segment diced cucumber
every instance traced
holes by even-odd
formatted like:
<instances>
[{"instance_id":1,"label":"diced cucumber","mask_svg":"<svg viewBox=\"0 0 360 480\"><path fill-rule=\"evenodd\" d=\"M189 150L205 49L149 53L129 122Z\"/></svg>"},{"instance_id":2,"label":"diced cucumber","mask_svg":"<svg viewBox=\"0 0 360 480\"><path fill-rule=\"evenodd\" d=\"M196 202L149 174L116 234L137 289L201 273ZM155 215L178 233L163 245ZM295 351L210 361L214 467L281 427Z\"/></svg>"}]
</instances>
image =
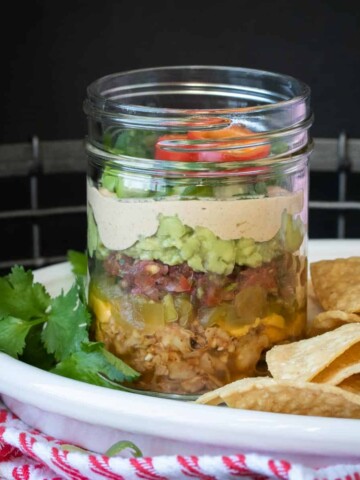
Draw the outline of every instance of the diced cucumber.
<instances>
[{"instance_id":1,"label":"diced cucumber","mask_svg":"<svg viewBox=\"0 0 360 480\"><path fill-rule=\"evenodd\" d=\"M185 187L181 194L182 196L201 197L212 197L213 195L213 188L209 185L192 185L194 186L189 186Z\"/></svg>"},{"instance_id":2,"label":"diced cucumber","mask_svg":"<svg viewBox=\"0 0 360 480\"><path fill-rule=\"evenodd\" d=\"M113 192L116 190L117 182L118 178L115 176L104 172L101 181L102 186L111 192Z\"/></svg>"},{"instance_id":3,"label":"diced cucumber","mask_svg":"<svg viewBox=\"0 0 360 480\"><path fill-rule=\"evenodd\" d=\"M279 140L273 142L271 148L271 154L274 155L279 155L287 152L289 148L288 149L288 145L286 142Z\"/></svg>"},{"instance_id":4,"label":"diced cucumber","mask_svg":"<svg viewBox=\"0 0 360 480\"><path fill-rule=\"evenodd\" d=\"M213 188L214 192L214 196L217 198L227 198L236 197L240 195L243 195L248 193L248 189L247 185L232 184L230 185L224 185L216 186Z\"/></svg>"}]
</instances>

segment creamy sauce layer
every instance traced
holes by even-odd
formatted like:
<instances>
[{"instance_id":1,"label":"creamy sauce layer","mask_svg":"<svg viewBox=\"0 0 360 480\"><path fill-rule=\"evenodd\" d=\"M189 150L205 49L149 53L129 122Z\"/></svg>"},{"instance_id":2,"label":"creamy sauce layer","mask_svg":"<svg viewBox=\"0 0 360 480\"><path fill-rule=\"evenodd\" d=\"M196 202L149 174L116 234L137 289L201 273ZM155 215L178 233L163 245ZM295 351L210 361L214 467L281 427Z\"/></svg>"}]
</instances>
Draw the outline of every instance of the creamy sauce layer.
<instances>
[{"instance_id":1,"label":"creamy sauce layer","mask_svg":"<svg viewBox=\"0 0 360 480\"><path fill-rule=\"evenodd\" d=\"M281 192L274 190L273 194L279 196L241 200L237 199L183 200L173 198L166 200L140 199L120 200L98 190L94 186L88 185L87 197L94 214L101 240L105 247L112 250L123 250L129 248L141 237L149 237L156 233L159 223L158 218L160 214L167 216L177 215L184 225L194 228L199 226L205 227L212 231L215 235L224 240L238 239L242 237L252 238L256 241L260 242L269 240L275 236L281 225L281 216L284 210L291 214L296 214L301 212L303 208L303 191L292 193L282 190Z\"/></svg>"}]
</instances>

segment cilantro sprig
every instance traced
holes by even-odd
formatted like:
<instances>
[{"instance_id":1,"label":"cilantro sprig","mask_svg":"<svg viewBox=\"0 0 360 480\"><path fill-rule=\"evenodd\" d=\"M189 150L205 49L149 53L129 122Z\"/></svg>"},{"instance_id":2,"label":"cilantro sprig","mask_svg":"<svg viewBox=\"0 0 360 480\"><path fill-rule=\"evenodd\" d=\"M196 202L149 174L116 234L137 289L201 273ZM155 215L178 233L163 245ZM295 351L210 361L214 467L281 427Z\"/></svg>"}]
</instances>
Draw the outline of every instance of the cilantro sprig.
<instances>
[{"instance_id":1,"label":"cilantro sprig","mask_svg":"<svg viewBox=\"0 0 360 480\"><path fill-rule=\"evenodd\" d=\"M102 343L90 341L89 330L92 320L91 313L87 307L85 283L87 271L86 256L79 252L69 251L68 256L76 280L67 292L62 291L57 297L52 298L43 285L34 281L33 273L20 266L14 266L9 274L0 278L0 351L27 363L62 376L105 387L122 389L121 382L130 382L139 377L139 373L106 350Z\"/></svg>"}]
</instances>

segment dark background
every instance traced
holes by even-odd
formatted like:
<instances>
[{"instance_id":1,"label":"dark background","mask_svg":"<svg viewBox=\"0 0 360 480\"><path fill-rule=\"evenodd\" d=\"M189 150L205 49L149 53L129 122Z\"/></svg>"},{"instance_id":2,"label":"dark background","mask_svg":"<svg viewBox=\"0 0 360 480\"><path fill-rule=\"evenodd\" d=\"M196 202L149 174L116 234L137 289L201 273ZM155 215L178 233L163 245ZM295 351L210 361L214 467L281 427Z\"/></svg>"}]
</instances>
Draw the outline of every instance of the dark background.
<instances>
[{"instance_id":1,"label":"dark background","mask_svg":"<svg viewBox=\"0 0 360 480\"><path fill-rule=\"evenodd\" d=\"M2 119L0 133L0 143L23 142L35 134L46 140L83 138L86 129L82 106L88 84L100 76L129 69L157 66L191 64L207 64L258 68L292 75L308 83L312 90L312 102L316 120L312 132L316 137L336 137L342 129L351 137L360 137L359 113L360 101L360 13L359 2L346 0L316 1L290 1L243 0L216 2L164 2L131 0L71 1L38 1L7 3L2 12L3 27L1 33L2 58L1 93Z\"/></svg>"},{"instance_id":2,"label":"dark background","mask_svg":"<svg viewBox=\"0 0 360 480\"><path fill-rule=\"evenodd\" d=\"M345 130L349 138L360 138L360 13L359 1L340 0L322 1L291 1L242 0L217 2L164 2L131 0L71 1L36 0L29 2L6 2L1 9L2 27L0 31L1 58L0 97L1 113L0 144L27 142L36 134L41 141L80 139L86 135L86 120L82 110L87 85L101 76L130 69L159 66L193 64L235 66L264 69L297 77L311 86L315 121L312 131L314 137L336 137ZM68 249L84 250L86 246L86 214L5 219L0 222L0 273L18 259L28 259L27 265L40 266L39 262L64 256ZM38 209L86 204L85 173L45 175L40 173L37 177ZM0 178L0 211L29 209L31 193L29 178L21 177ZM338 180L336 173L311 172L310 200L338 200ZM313 210L310 214L309 235L313 238L334 238L338 235L336 211ZM345 212L347 238L360 238L359 212ZM360 201L359 174L350 174L348 184L348 200ZM34 237L34 224L39 230L38 254ZM31 257L43 258L32 263Z\"/></svg>"}]
</instances>

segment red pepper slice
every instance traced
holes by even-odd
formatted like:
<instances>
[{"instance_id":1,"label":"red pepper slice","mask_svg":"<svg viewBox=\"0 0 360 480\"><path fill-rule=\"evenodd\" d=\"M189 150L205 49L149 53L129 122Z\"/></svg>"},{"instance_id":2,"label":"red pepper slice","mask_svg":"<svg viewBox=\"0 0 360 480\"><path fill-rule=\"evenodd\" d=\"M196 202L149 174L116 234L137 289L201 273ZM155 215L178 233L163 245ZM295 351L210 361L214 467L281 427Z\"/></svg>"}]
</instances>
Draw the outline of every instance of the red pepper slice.
<instances>
[{"instance_id":1,"label":"red pepper slice","mask_svg":"<svg viewBox=\"0 0 360 480\"><path fill-rule=\"evenodd\" d=\"M170 134L159 137L155 146L155 159L160 160L172 161L187 162L193 162L198 161L198 153L194 152L174 151L166 149L161 145L161 142L169 140L189 140L187 134ZM180 148L186 148L184 145Z\"/></svg>"},{"instance_id":2,"label":"red pepper slice","mask_svg":"<svg viewBox=\"0 0 360 480\"><path fill-rule=\"evenodd\" d=\"M186 134L169 134L160 137L155 146L155 159L168 161L191 162L220 162L243 161L248 161L265 158L269 155L271 149L270 144L266 144L257 146L251 146L255 143L265 140L260 138L255 140L246 138L240 141L231 140L237 137L247 137L253 135L252 131L244 127L236 125L222 129L210 130L197 131L199 130L190 131ZM173 151L163 147L160 143L168 140L209 140L209 148L217 146L222 148L222 150L202 150L197 152L193 150L188 152L184 151ZM220 140L229 138L228 142L217 145L211 143L211 140ZM238 149L230 147L238 146L239 143L248 147ZM188 145L188 149L193 149L197 147ZM261 170L253 169L255 174ZM180 148L187 149L186 145Z\"/></svg>"},{"instance_id":3,"label":"red pepper slice","mask_svg":"<svg viewBox=\"0 0 360 480\"><path fill-rule=\"evenodd\" d=\"M198 152L199 161L206 162L248 161L265 158L269 155L271 149L270 144L266 144L257 146L251 146L255 143L263 141L261 138L257 139L245 138L240 141L232 140L237 137L247 137L253 135L254 132L246 128L239 125L235 125L223 129L196 131L188 131L188 138L194 140L214 140L229 139L229 142L224 143L217 145L226 149L228 146L229 150L216 151L216 150ZM229 148L239 145L249 145L249 147L239 149Z\"/></svg>"}]
</instances>

